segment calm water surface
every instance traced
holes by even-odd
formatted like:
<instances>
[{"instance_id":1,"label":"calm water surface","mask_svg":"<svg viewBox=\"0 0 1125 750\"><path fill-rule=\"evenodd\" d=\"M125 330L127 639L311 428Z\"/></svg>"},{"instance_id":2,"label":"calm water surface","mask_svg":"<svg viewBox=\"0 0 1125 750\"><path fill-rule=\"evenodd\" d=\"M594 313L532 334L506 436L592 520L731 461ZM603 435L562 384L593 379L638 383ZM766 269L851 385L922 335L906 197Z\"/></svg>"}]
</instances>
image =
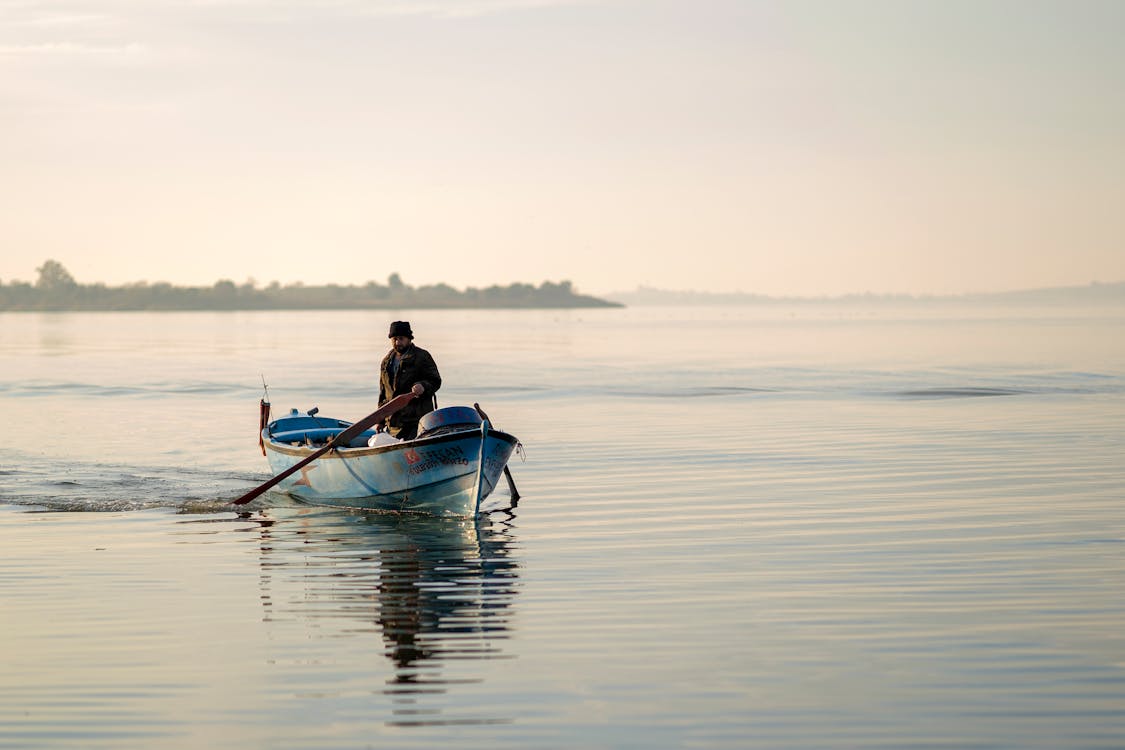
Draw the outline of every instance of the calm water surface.
<instances>
[{"instance_id":1,"label":"calm water surface","mask_svg":"<svg viewBox=\"0 0 1125 750\"><path fill-rule=\"evenodd\" d=\"M152 748L575 747L810 748L857 747L1120 748L1125 735L1125 311L811 306L560 311L109 314L0 314L0 391L9 430L0 473L0 748ZM478 523L312 508L271 493L237 513L225 502L269 477L254 434L263 375L276 410L318 406L323 414L356 420L374 409L375 375L389 319L408 318L443 370L442 405L481 403L499 427L520 436L526 451L511 467L522 496L517 508L501 490Z\"/></svg>"}]
</instances>

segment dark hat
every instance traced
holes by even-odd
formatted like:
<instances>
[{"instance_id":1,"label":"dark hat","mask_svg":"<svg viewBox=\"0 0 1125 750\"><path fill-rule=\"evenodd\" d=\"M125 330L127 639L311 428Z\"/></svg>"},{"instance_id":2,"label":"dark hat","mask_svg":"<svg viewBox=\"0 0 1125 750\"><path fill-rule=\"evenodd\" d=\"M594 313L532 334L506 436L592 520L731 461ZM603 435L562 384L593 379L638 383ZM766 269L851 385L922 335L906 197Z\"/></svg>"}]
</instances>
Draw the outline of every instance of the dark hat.
<instances>
[{"instance_id":1,"label":"dark hat","mask_svg":"<svg viewBox=\"0 0 1125 750\"><path fill-rule=\"evenodd\" d=\"M396 321L391 323L388 338L393 338L397 336L405 336L413 338L413 334L409 322L405 321Z\"/></svg>"}]
</instances>

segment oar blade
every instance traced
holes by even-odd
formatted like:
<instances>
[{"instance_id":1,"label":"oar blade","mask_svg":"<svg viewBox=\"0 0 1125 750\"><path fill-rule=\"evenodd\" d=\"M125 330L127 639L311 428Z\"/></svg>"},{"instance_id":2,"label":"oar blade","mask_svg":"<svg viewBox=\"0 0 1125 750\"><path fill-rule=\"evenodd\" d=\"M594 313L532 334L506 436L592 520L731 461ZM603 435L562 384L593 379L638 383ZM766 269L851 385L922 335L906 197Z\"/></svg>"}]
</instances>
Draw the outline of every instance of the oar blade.
<instances>
[{"instance_id":1,"label":"oar blade","mask_svg":"<svg viewBox=\"0 0 1125 750\"><path fill-rule=\"evenodd\" d=\"M334 443L330 442L294 465L276 475L266 482L251 490L242 496L232 501L233 505L240 505L248 503L286 478L299 470L334 447Z\"/></svg>"}]
</instances>

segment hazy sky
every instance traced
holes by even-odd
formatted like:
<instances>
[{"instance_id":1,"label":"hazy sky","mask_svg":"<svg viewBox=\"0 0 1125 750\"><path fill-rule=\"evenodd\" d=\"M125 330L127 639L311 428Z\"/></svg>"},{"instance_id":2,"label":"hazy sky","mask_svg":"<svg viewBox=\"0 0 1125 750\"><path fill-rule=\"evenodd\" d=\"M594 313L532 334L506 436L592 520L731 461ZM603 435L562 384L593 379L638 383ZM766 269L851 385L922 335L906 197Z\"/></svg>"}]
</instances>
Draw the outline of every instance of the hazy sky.
<instances>
[{"instance_id":1,"label":"hazy sky","mask_svg":"<svg viewBox=\"0 0 1125 750\"><path fill-rule=\"evenodd\" d=\"M398 272L411 286L443 281L457 287L571 279L580 291L597 294L637 287L815 295L866 291L930 293L995 290L1125 280L1125 2L942 0L760 2L707 0L0 0L0 280L33 280L44 259L58 259L82 282L209 284L220 279L318 283L362 283Z\"/></svg>"}]
</instances>

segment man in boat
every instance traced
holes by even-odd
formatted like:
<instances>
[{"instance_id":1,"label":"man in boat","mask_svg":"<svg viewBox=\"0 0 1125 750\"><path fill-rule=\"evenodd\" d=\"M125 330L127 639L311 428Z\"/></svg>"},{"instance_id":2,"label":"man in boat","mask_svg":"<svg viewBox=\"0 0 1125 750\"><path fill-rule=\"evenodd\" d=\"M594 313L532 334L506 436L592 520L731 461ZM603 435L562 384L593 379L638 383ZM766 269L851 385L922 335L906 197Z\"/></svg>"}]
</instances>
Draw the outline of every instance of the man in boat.
<instances>
[{"instance_id":1,"label":"man in boat","mask_svg":"<svg viewBox=\"0 0 1125 750\"><path fill-rule=\"evenodd\" d=\"M416 437L419 419L436 408L435 392L441 387L441 377L435 362L429 352L414 345L411 327L408 321L396 321L391 323L388 336L393 347L381 363L379 401L380 406L395 397L410 392L417 396L404 407L390 416L381 427L398 439L407 440Z\"/></svg>"}]
</instances>

